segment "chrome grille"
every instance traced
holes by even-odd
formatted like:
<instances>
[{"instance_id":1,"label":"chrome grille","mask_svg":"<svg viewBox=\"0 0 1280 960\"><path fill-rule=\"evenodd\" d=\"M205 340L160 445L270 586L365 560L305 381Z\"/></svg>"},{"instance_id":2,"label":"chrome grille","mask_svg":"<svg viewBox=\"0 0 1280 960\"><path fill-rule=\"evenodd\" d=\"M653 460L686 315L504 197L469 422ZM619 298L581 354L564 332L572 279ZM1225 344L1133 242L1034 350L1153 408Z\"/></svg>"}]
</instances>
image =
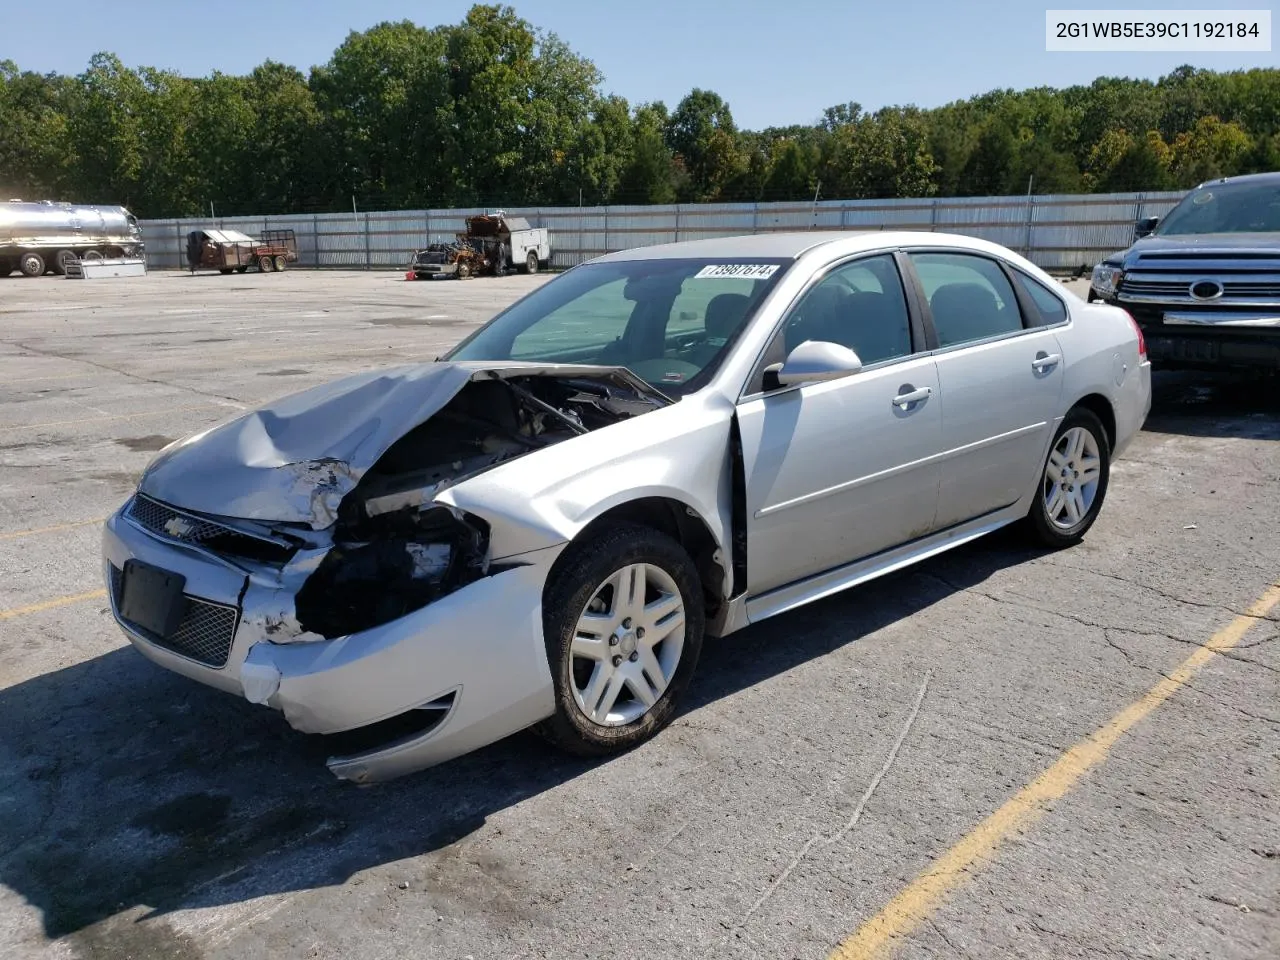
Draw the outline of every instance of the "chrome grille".
<instances>
[{"instance_id":1,"label":"chrome grille","mask_svg":"<svg viewBox=\"0 0 1280 960\"><path fill-rule=\"evenodd\" d=\"M170 540L202 546L216 552L270 561L284 562L292 555L292 549L276 542L246 534L222 524L191 514L179 511L141 494L137 494L129 506L128 516L150 532Z\"/></svg>"},{"instance_id":2,"label":"chrome grille","mask_svg":"<svg viewBox=\"0 0 1280 960\"><path fill-rule=\"evenodd\" d=\"M225 666L229 656L238 622L238 610L233 607L215 603L184 594L185 611L177 629L169 637L161 637L119 616L119 611L123 578L122 571L112 564L109 571L113 608L117 616L129 629L153 643L211 667L218 668Z\"/></svg>"}]
</instances>

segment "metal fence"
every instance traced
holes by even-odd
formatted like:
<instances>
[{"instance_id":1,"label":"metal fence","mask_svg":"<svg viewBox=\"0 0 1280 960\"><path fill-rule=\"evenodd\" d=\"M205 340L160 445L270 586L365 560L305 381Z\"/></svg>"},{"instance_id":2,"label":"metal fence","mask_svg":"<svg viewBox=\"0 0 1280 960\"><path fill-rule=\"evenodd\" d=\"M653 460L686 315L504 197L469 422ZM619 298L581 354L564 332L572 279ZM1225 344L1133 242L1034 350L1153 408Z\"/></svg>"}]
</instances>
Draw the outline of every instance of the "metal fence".
<instances>
[{"instance_id":1,"label":"metal fence","mask_svg":"<svg viewBox=\"0 0 1280 960\"><path fill-rule=\"evenodd\" d=\"M1183 194L1176 192L1095 195L911 199L633 206L506 208L508 215L526 217L533 226L549 228L553 267L564 268L608 252L652 244L744 234L805 230L916 230L952 232L983 238L1015 250L1047 270L1069 271L1088 266L1131 243L1136 219L1166 214ZM267 229L293 229L298 240L299 266L354 269L405 269L414 251L434 242L450 240L465 229L465 217L495 211L479 208L201 219L151 220L141 222L151 269L185 268L186 233L195 229L232 228L253 235Z\"/></svg>"}]
</instances>

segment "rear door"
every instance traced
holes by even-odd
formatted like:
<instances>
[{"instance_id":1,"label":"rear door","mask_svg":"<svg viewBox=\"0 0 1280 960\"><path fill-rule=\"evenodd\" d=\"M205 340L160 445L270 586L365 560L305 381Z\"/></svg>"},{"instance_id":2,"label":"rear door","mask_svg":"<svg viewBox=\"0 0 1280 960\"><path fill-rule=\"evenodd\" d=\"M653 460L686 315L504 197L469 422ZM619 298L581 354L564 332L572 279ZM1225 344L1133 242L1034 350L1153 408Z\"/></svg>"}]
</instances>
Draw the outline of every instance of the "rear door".
<instances>
[{"instance_id":1,"label":"rear door","mask_svg":"<svg viewBox=\"0 0 1280 960\"><path fill-rule=\"evenodd\" d=\"M1062 349L1056 333L1058 324L1037 309L1021 279L996 258L977 253L921 249L907 252L926 307L926 316L937 345L935 353L942 404L942 442L941 475L936 525L939 530L991 513L1018 501L1035 480L1060 413L1064 378Z\"/></svg>"}]
</instances>

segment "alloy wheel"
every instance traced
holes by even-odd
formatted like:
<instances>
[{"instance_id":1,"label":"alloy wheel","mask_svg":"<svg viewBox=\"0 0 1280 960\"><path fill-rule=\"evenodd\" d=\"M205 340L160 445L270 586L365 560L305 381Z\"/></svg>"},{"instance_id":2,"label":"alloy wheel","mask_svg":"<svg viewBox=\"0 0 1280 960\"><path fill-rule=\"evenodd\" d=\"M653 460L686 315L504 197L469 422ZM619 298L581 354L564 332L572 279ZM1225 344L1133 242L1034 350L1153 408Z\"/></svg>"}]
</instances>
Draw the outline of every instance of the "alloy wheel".
<instances>
[{"instance_id":1,"label":"alloy wheel","mask_svg":"<svg viewBox=\"0 0 1280 960\"><path fill-rule=\"evenodd\" d=\"M655 564L637 563L617 570L596 587L578 620L570 648L570 683L577 708L592 722L605 726L622 726L642 718L663 695L679 667L685 640L685 607L680 591L672 576Z\"/></svg>"}]
</instances>

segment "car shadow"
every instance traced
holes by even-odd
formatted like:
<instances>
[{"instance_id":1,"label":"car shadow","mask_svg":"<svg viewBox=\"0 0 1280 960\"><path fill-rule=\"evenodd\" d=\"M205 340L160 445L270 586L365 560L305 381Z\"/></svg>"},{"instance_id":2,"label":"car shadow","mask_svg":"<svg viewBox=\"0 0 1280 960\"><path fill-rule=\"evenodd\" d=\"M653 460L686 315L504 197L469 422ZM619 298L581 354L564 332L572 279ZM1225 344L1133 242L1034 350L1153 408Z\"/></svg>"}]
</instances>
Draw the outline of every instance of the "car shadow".
<instances>
[{"instance_id":1,"label":"car shadow","mask_svg":"<svg viewBox=\"0 0 1280 960\"><path fill-rule=\"evenodd\" d=\"M433 769L362 789L334 779L325 768L326 742L291 731L279 715L165 672L126 647L0 691L0 807L0 882L42 911L45 934L51 938L72 934L133 908L144 907L148 917L182 908L227 905L273 894L340 884L362 870L443 849L475 831L491 815L577 777L602 762L567 757L526 732ZM709 641L682 711L682 716L852 642L1007 568L1040 555L1010 534L1000 533L863 588L847 591L722 640Z\"/></svg>"},{"instance_id":2,"label":"car shadow","mask_svg":"<svg viewBox=\"0 0 1280 960\"><path fill-rule=\"evenodd\" d=\"M1280 378L1240 372L1230 373L1175 371L1154 371L1152 388L1153 406L1143 429L1151 432L1200 437L1234 437L1271 440L1280 440Z\"/></svg>"}]
</instances>

